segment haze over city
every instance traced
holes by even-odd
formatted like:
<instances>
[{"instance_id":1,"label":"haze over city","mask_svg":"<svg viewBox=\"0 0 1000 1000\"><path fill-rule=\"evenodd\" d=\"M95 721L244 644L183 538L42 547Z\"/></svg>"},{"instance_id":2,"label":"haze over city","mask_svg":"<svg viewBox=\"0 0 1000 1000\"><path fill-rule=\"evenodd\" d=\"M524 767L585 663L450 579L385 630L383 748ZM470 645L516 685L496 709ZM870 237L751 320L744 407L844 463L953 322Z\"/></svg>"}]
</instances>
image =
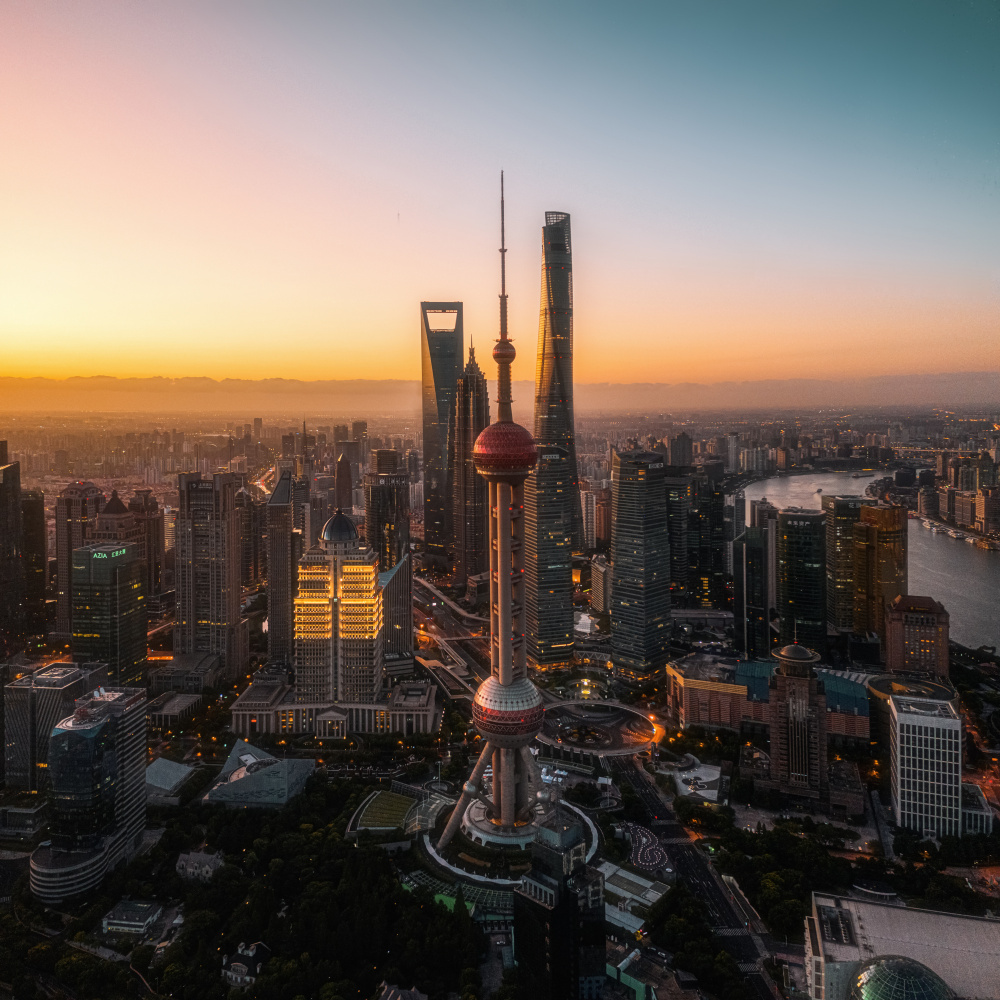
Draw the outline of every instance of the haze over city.
<instances>
[{"instance_id":1,"label":"haze over city","mask_svg":"<svg viewBox=\"0 0 1000 1000\"><path fill-rule=\"evenodd\" d=\"M5 224L0 244L0 326L4 374L22 376L167 376L414 379L416 301L463 299L468 332L480 344L495 338L495 175L507 170L510 325L515 342L532 345L537 329L537 241L544 210L573 213L576 278L576 379L581 382L693 382L996 370L1000 364L998 321L998 17L994 4L855 3L500 4L111 3L39 4L17 0L0 10L0 103L6 150L0 168ZM524 353L514 376L531 377Z\"/></svg>"}]
</instances>

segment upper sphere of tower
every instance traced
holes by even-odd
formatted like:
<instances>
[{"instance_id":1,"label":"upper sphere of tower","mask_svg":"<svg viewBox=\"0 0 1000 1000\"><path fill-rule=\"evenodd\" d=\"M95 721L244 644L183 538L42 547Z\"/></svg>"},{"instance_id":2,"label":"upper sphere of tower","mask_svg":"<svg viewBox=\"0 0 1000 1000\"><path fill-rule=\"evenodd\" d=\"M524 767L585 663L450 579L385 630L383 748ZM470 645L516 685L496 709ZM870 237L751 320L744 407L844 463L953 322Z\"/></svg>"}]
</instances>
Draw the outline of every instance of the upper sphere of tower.
<instances>
[{"instance_id":1,"label":"upper sphere of tower","mask_svg":"<svg viewBox=\"0 0 1000 1000\"><path fill-rule=\"evenodd\" d=\"M493 350L493 358L498 364L505 363L512 363L516 356L516 350L512 342L508 340L498 340Z\"/></svg>"},{"instance_id":2,"label":"upper sphere of tower","mask_svg":"<svg viewBox=\"0 0 1000 1000\"><path fill-rule=\"evenodd\" d=\"M533 437L527 429L514 422L498 421L487 426L479 435L474 445L473 458L478 472L484 476L500 479L523 479L530 473L537 460L537 454Z\"/></svg>"}]
</instances>

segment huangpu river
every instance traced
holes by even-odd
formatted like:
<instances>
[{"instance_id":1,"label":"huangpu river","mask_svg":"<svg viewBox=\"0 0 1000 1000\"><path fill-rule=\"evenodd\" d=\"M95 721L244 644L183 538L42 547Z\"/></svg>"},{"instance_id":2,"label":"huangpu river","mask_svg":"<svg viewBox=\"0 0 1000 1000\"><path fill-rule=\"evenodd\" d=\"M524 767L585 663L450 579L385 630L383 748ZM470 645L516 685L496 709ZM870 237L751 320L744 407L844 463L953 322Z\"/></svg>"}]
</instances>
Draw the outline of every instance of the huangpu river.
<instances>
[{"instance_id":1,"label":"huangpu river","mask_svg":"<svg viewBox=\"0 0 1000 1000\"><path fill-rule=\"evenodd\" d=\"M952 639L973 649L983 645L1000 647L1000 552L986 551L943 533L933 533L916 518L908 521L908 577L910 594L929 596L942 603L949 613ZM822 494L863 495L867 486L876 476L871 473L855 480L850 472L782 476L757 482L746 488L747 518L749 522L750 500L766 498L778 508L793 506L820 509Z\"/></svg>"}]
</instances>

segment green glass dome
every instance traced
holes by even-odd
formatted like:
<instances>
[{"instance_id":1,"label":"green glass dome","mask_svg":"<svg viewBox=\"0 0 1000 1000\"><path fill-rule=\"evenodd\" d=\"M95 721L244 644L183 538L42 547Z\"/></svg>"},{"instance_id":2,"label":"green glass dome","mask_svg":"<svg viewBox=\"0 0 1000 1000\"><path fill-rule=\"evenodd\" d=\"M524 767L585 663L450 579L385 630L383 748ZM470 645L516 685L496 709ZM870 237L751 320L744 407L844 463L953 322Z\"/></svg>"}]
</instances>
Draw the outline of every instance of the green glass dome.
<instances>
[{"instance_id":1,"label":"green glass dome","mask_svg":"<svg viewBox=\"0 0 1000 1000\"><path fill-rule=\"evenodd\" d=\"M939 976L922 964L912 959L898 956L884 956L865 963L859 972L854 986L850 994L850 1000L955 1000L955 994Z\"/></svg>"}]
</instances>

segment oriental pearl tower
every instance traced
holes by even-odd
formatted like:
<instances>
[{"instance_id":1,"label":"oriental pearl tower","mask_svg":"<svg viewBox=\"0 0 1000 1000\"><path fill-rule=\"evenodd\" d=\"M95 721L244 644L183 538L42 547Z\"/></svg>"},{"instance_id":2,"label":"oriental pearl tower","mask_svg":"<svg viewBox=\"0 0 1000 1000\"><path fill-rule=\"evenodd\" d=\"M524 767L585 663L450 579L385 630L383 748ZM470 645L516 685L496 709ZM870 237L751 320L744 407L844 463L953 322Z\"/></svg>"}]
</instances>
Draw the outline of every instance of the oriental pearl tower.
<instances>
[{"instance_id":1,"label":"oriental pearl tower","mask_svg":"<svg viewBox=\"0 0 1000 1000\"><path fill-rule=\"evenodd\" d=\"M505 255L503 177L501 173L501 249L500 335L492 355L498 366L497 419L482 431L475 443L473 457L478 473L489 482L491 674L478 688L473 704L473 721L484 741L483 749L439 842L439 849L447 846L461 824L471 838L487 843L527 846L534 834L533 813L536 804L529 786L534 763L527 747L541 729L544 711L541 696L527 675L524 615L524 549L523 484L536 463L536 448L531 433L511 419L511 365L517 353L507 334L507 296L505 288ZM480 786L488 765L492 765L491 795L487 796Z\"/></svg>"}]
</instances>

